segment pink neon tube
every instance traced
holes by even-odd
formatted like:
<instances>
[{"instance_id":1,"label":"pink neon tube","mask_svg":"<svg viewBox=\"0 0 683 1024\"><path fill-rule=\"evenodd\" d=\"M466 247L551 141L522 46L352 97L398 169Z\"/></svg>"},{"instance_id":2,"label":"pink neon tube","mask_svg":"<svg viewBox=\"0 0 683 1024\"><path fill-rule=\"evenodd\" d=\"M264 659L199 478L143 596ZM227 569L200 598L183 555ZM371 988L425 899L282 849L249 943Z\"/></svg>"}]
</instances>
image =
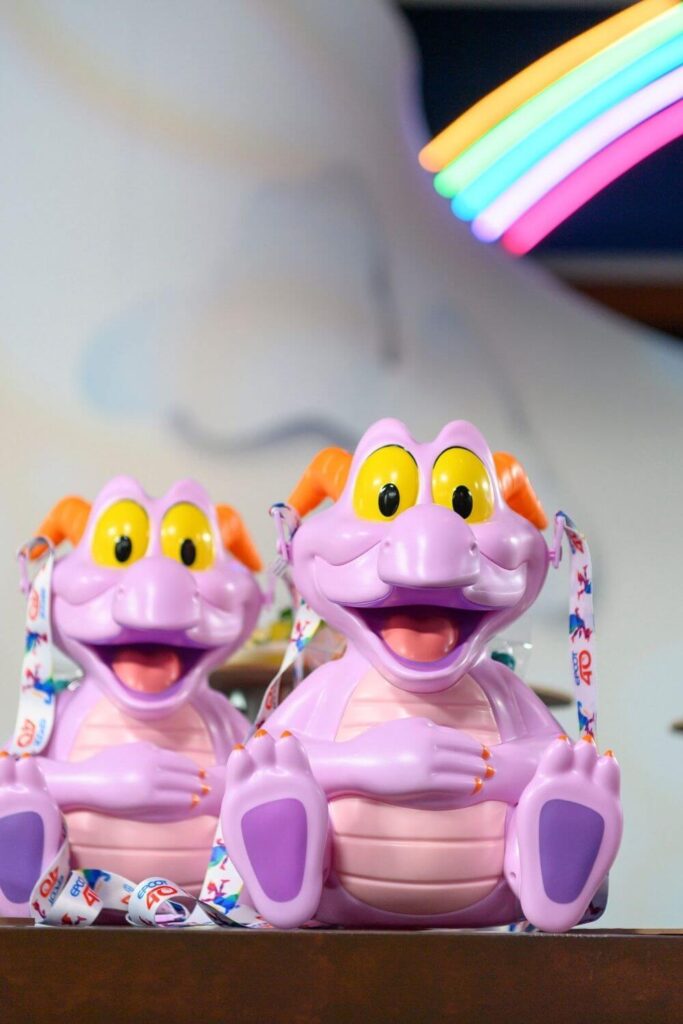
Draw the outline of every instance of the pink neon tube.
<instances>
[{"instance_id":1,"label":"pink neon tube","mask_svg":"<svg viewBox=\"0 0 683 1024\"><path fill-rule=\"evenodd\" d=\"M474 219L472 226L473 233L483 241L493 241L498 238L533 205L573 171L613 141L639 124L683 97L683 65L648 85L590 122L568 138L515 182Z\"/></svg>"},{"instance_id":2,"label":"pink neon tube","mask_svg":"<svg viewBox=\"0 0 683 1024\"><path fill-rule=\"evenodd\" d=\"M683 100L679 100L647 121L643 122L602 150L567 177L517 220L502 238L502 243L507 250L517 255L522 255L530 251L553 230L608 185L659 149L683 135Z\"/></svg>"}]
</instances>

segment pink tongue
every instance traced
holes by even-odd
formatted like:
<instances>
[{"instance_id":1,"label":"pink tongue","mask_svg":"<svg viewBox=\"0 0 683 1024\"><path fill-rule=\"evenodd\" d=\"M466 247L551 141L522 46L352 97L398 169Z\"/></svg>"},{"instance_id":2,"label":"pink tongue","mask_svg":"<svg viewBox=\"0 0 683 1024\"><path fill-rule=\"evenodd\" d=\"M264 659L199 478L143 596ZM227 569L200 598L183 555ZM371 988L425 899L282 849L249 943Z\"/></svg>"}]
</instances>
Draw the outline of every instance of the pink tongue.
<instances>
[{"instance_id":1,"label":"pink tongue","mask_svg":"<svg viewBox=\"0 0 683 1024\"><path fill-rule=\"evenodd\" d=\"M380 631L380 635L389 648L397 655L408 660L419 662L431 662L439 660L451 652L457 644L459 637L458 627L448 615L431 612L415 612L409 614L397 612L387 616Z\"/></svg>"},{"instance_id":2,"label":"pink tongue","mask_svg":"<svg viewBox=\"0 0 683 1024\"><path fill-rule=\"evenodd\" d=\"M179 654L174 649L162 647L145 649L124 647L118 650L112 661L112 668L118 679L130 689L151 694L161 692L173 685L181 675L182 665Z\"/></svg>"}]
</instances>

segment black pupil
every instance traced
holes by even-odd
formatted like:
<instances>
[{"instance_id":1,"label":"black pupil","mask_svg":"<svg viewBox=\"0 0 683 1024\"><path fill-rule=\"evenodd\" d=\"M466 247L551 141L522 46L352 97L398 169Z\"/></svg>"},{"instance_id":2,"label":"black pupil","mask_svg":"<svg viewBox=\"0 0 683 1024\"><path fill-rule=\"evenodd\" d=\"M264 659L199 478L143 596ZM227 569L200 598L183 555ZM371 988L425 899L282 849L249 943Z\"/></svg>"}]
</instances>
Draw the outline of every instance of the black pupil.
<instances>
[{"instance_id":1,"label":"black pupil","mask_svg":"<svg viewBox=\"0 0 683 1024\"><path fill-rule=\"evenodd\" d=\"M189 567L189 566L193 565L196 559L196 547L194 543L191 539L187 538L183 542L180 549L180 553L181 559L184 565Z\"/></svg>"},{"instance_id":2,"label":"black pupil","mask_svg":"<svg viewBox=\"0 0 683 1024\"><path fill-rule=\"evenodd\" d=\"M465 485L460 485L453 490L452 501L453 510L465 520L469 517L473 508L473 499L470 491Z\"/></svg>"},{"instance_id":3,"label":"black pupil","mask_svg":"<svg viewBox=\"0 0 683 1024\"><path fill-rule=\"evenodd\" d=\"M390 517L395 514L398 509L400 502L400 493L396 485L392 483L387 483L381 488L378 498L378 505L381 514L386 517Z\"/></svg>"},{"instance_id":4,"label":"black pupil","mask_svg":"<svg viewBox=\"0 0 683 1024\"><path fill-rule=\"evenodd\" d=\"M130 538L124 535L118 538L116 542L114 551L117 561L124 564L130 557L132 553L132 542Z\"/></svg>"}]
</instances>

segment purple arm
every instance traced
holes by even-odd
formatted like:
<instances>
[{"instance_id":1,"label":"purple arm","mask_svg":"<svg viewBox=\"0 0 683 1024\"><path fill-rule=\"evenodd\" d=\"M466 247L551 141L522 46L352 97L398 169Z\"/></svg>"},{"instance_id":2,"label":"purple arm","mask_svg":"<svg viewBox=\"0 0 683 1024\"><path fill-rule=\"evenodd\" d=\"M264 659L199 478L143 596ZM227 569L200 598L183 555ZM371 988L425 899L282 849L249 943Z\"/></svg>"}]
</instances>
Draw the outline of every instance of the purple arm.
<instances>
[{"instance_id":1,"label":"purple arm","mask_svg":"<svg viewBox=\"0 0 683 1024\"><path fill-rule=\"evenodd\" d=\"M498 717L502 741L487 752L477 740L460 730L439 726L423 718L400 719L375 726L350 740L338 742L333 739L348 699L356 684L358 664L346 658L317 670L273 716L266 726L275 738L286 728L298 738L306 750L314 776L328 797L351 793L380 798L399 804L407 802L424 806L463 806L495 799L515 804L534 774L543 752L562 729L538 698L513 673L488 660L475 673ZM349 668L355 678L349 683Z\"/></svg>"},{"instance_id":2,"label":"purple arm","mask_svg":"<svg viewBox=\"0 0 683 1024\"><path fill-rule=\"evenodd\" d=\"M216 764L200 767L182 752L164 749L147 742L132 742L111 746L84 760L71 761L68 754L84 717L101 697L99 690L86 680L77 691L68 691L60 697L53 735L44 755L37 758L52 797L63 811L87 810L125 816L137 821L172 821L218 813L224 793L225 763L233 744L244 737L249 723L223 695L203 686L193 702L209 731Z\"/></svg>"},{"instance_id":3,"label":"purple arm","mask_svg":"<svg viewBox=\"0 0 683 1024\"><path fill-rule=\"evenodd\" d=\"M41 756L37 759L51 795L62 811L87 810L125 816L138 821L173 821L215 812L208 806L210 798L214 807L222 796L222 783L217 781L218 794L214 795L208 779L189 758L144 742L109 747L89 758L75 762L63 761Z\"/></svg>"},{"instance_id":4,"label":"purple arm","mask_svg":"<svg viewBox=\"0 0 683 1024\"><path fill-rule=\"evenodd\" d=\"M383 723L348 741L340 742L315 740L302 733L295 733L307 752L314 776L328 797L349 793L383 798L399 804L407 801L425 805L463 806L490 800L499 800L514 805L534 775L541 756L558 733L557 728L543 734L504 742L485 751L481 744L460 730L437 726L424 718Z\"/></svg>"}]
</instances>

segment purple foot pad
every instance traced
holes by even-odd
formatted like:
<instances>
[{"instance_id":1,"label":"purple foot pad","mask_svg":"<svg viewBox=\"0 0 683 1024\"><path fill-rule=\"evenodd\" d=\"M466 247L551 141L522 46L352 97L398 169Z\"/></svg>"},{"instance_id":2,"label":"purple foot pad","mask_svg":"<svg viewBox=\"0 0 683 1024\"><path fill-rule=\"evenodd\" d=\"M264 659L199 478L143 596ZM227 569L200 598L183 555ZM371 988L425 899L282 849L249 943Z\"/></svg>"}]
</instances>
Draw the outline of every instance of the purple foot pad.
<instances>
[{"instance_id":1,"label":"purple foot pad","mask_svg":"<svg viewBox=\"0 0 683 1024\"><path fill-rule=\"evenodd\" d=\"M42 818L35 811L26 811L8 815L0 819L0 890L10 902L20 904L27 902L41 871L44 845L44 828Z\"/></svg>"},{"instance_id":2,"label":"purple foot pad","mask_svg":"<svg viewBox=\"0 0 683 1024\"><path fill-rule=\"evenodd\" d=\"M604 833L604 819L596 811L576 802L557 799L548 801L541 810L539 828L541 870L544 889L549 899L558 904L572 903L579 895L586 883L600 848Z\"/></svg>"},{"instance_id":3,"label":"purple foot pad","mask_svg":"<svg viewBox=\"0 0 683 1024\"><path fill-rule=\"evenodd\" d=\"M298 799L286 798L259 805L246 812L242 818L241 827L246 851L252 868L265 895L275 902L286 902L296 897L301 889L304 872L307 842L307 821L304 806Z\"/></svg>"}]
</instances>

